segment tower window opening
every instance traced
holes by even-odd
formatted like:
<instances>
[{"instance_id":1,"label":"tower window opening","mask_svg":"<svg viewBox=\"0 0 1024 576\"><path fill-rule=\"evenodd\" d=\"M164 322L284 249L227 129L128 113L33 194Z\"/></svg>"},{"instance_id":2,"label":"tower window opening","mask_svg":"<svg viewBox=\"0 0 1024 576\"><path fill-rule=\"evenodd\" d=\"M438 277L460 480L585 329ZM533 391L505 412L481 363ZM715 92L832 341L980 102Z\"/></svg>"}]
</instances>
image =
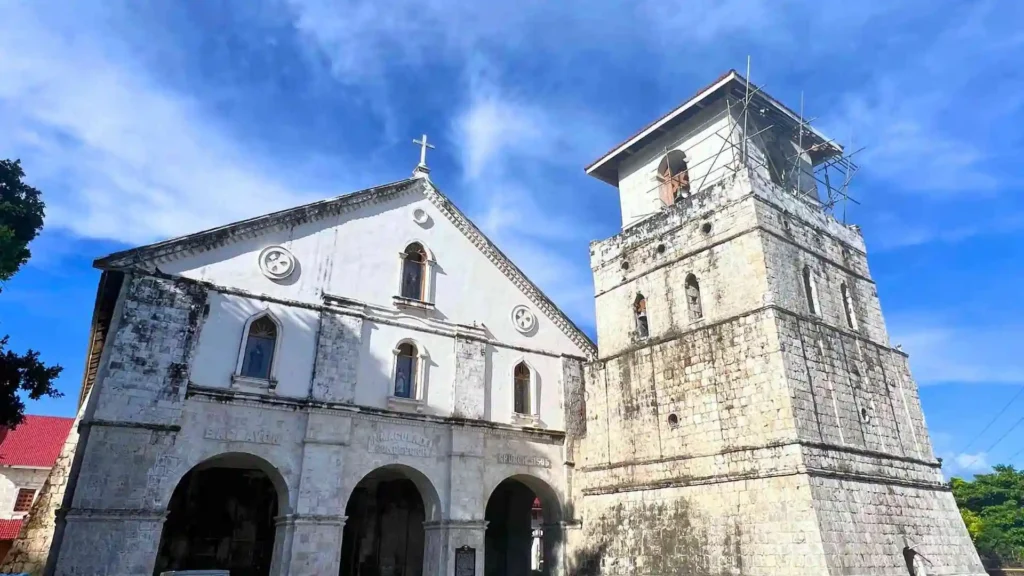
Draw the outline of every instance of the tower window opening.
<instances>
[{"instance_id":1,"label":"tower window opening","mask_svg":"<svg viewBox=\"0 0 1024 576\"><path fill-rule=\"evenodd\" d=\"M690 192L690 181L685 154L678 150L672 150L666 154L659 164L657 172L657 178L659 182L659 195L664 205L671 205L679 200L688 196Z\"/></svg>"},{"instance_id":2,"label":"tower window opening","mask_svg":"<svg viewBox=\"0 0 1024 576\"><path fill-rule=\"evenodd\" d=\"M649 335L649 329L646 300L642 294L638 294L633 304L636 326L636 334L639 339L646 339Z\"/></svg>"},{"instance_id":3,"label":"tower window opening","mask_svg":"<svg viewBox=\"0 0 1024 576\"><path fill-rule=\"evenodd\" d=\"M696 321L703 318L703 314L701 296L699 282L694 274L690 274L686 277L685 284L685 293L691 321Z\"/></svg>"},{"instance_id":4,"label":"tower window opening","mask_svg":"<svg viewBox=\"0 0 1024 576\"><path fill-rule=\"evenodd\" d=\"M803 280L808 309L811 314L820 315L820 310L819 310L816 286L813 275L808 265L803 266Z\"/></svg>"},{"instance_id":5,"label":"tower window opening","mask_svg":"<svg viewBox=\"0 0 1024 576\"><path fill-rule=\"evenodd\" d=\"M852 297L846 283L842 283L840 287L841 291L841 295L843 302L846 319L849 328L856 330L858 329L857 321L853 306Z\"/></svg>"}]
</instances>

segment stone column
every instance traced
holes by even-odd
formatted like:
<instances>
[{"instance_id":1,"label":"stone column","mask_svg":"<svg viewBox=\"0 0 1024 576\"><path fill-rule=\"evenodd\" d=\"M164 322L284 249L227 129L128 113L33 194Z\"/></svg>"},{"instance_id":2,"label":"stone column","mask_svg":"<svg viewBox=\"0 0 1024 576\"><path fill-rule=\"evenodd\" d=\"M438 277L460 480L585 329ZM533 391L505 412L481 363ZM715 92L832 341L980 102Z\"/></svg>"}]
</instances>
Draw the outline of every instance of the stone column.
<instances>
[{"instance_id":1,"label":"stone column","mask_svg":"<svg viewBox=\"0 0 1024 576\"><path fill-rule=\"evenodd\" d=\"M484 538L487 522L483 520L442 520L424 522L426 540L425 547L423 576L454 576L456 555L459 548L468 547L475 551L475 567L474 576L484 576Z\"/></svg>"},{"instance_id":2,"label":"stone column","mask_svg":"<svg viewBox=\"0 0 1024 576\"><path fill-rule=\"evenodd\" d=\"M343 530L347 516L324 516L292 514L277 518L277 535L283 542L279 562L276 545L273 567L281 566L270 573L275 576L298 576L310 574L338 574L340 567L340 560Z\"/></svg>"},{"instance_id":3,"label":"stone column","mask_svg":"<svg viewBox=\"0 0 1024 576\"><path fill-rule=\"evenodd\" d=\"M562 576L568 573L565 556L567 532L572 529L578 529L580 525L567 522L556 522L542 525L543 539L544 573L548 576Z\"/></svg>"},{"instance_id":4,"label":"stone column","mask_svg":"<svg viewBox=\"0 0 1024 576\"><path fill-rule=\"evenodd\" d=\"M65 517L65 528L61 551L55 571L55 576L76 576L90 574L153 574L163 526L167 512L162 510L128 509L114 509L110 510L77 508L69 510Z\"/></svg>"}]
</instances>

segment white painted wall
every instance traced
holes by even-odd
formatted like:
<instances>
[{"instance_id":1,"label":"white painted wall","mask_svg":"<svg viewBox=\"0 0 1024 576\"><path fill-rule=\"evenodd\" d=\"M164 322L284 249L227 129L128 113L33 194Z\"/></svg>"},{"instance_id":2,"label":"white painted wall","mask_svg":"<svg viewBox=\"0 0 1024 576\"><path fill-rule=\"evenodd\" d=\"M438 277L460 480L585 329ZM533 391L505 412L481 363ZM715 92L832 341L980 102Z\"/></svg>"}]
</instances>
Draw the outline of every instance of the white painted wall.
<instances>
[{"instance_id":1,"label":"white painted wall","mask_svg":"<svg viewBox=\"0 0 1024 576\"><path fill-rule=\"evenodd\" d=\"M549 428L562 428L561 365L557 354L584 355L582 351L547 317L421 193L414 192L336 217L273 232L160 266L164 271L228 287L321 306L324 293L369 303L370 316L363 324L355 403L384 409L392 389L393 350L403 338L413 338L430 355L425 376L425 412L450 415L454 404L455 344L453 336L436 333L438 324L453 334L454 324L484 325L489 341L485 418L500 422L512 422L512 362L525 358L536 370L539 383L539 409L542 423ZM316 310L213 292L208 315L201 330L191 378L197 385L228 388L235 371L245 323L253 315L268 309L281 323L282 333L273 371L278 382L276 395L302 398L309 394L315 356L319 314ZM407 312L395 307L392 299L399 291L400 252L412 241L420 242L433 254L431 295L437 310L430 312ZM261 249L277 243L290 250L298 261L298 270L286 281L276 282L264 277L256 261ZM526 304L537 316L538 328L527 336L515 330L509 317L513 306ZM431 216L426 225L416 224L411 214L418 207ZM389 323L374 321L375 313L388 318Z\"/></svg>"},{"instance_id":2,"label":"white painted wall","mask_svg":"<svg viewBox=\"0 0 1024 576\"><path fill-rule=\"evenodd\" d=\"M660 137L622 162L619 167L619 188L623 227L626 228L658 212L664 206L658 194L658 182L656 178L658 165L668 151L678 149L686 153L692 192L696 192L707 174L706 186L724 175L735 159L732 146L722 146L727 137L736 142L740 141L737 133L730 134L733 125L723 98L701 111L693 118Z\"/></svg>"},{"instance_id":3,"label":"white painted wall","mask_svg":"<svg viewBox=\"0 0 1024 576\"><path fill-rule=\"evenodd\" d=\"M23 468L1 467L0 472L0 519L18 519L24 517L28 512L14 512L14 507L19 490L24 488L33 489L38 492L42 487L50 469Z\"/></svg>"}]
</instances>

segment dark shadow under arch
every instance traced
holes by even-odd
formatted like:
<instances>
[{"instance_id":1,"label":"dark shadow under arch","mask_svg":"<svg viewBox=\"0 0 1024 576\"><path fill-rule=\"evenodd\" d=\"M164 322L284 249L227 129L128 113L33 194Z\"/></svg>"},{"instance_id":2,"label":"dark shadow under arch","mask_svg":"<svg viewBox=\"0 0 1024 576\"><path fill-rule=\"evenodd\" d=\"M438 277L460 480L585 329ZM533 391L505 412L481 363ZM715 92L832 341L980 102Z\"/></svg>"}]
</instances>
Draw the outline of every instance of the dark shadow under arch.
<instances>
[{"instance_id":1,"label":"dark shadow under arch","mask_svg":"<svg viewBox=\"0 0 1024 576\"><path fill-rule=\"evenodd\" d=\"M168 515L163 527L154 574L168 570L226 569L239 576L264 576L271 573L276 528L275 520L288 506L288 492L286 483L279 471L263 458L247 453L226 453L208 459L195 466L180 478L167 504Z\"/></svg>"},{"instance_id":2,"label":"dark shadow under arch","mask_svg":"<svg viewBox=\"0 0 1024 576\"><path fill-rule=\"evenodd\" d=\"M345 513L347 518L343 533L339 574L345 576L421 576L426 542L424 522L440 519L440 501L436 490L425 474L409 466L398 464L390 464L375 469L361 479L348 497Z\"/></svg>"},{"instance_id":3,"label":"dark shadow under arch","mask_svg":"<svg viewBox=\"0 0 1024 576\"><path fill-rule=\"evenodd\" d=\"M545 480L526 474L511 475L498 484L488 496L485 511L485 519L488 523L485 534L485 565L484 576L526 576L536 572L543 574L558 574L555 565L559 560L557 556L564 536L560 526L564 518L564 509L556 491Z\"/></svg>"}]
</instances>

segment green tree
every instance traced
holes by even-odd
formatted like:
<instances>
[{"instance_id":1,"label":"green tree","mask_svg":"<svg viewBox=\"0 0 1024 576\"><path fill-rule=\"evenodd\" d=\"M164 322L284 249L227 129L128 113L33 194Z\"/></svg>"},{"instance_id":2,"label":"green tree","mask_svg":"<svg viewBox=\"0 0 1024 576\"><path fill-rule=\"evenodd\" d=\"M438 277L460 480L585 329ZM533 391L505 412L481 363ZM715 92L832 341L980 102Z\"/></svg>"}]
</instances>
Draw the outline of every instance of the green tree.
<instances>
[{"instance_id":1,"label":"green tree","mask_svg":"<svg viewBox=\"0 0 1024 576\"><path fill-rule=\"evenodd\" d=\"M971 537L983 560L988 566L1024 566L1024 487L1024 471L1016 471L1013 466L996 465L992 473L977 475L970 481L954 477L951 482L953 493Z\"/></svg>"},{"instance_id":2,"label":"green tree","mask_svg":"<svg viewBox=\"0 0 1024 576\"><path fill-rule=\"evenodd\" d=\"M18 160L0 160L0 292L3 287L3 283L10 279L31 256L28 244L36 237L43 225L45 205L42 200L40 191L24 183L24 173ZM30 399L36 400L44 396L57 397L63 395L53 387L53 382L63 369L59 366L47 366L40 361L38 352L30 349L23 355L6 349L10 338L5 335L0 340L0 427L13 427L23 422L25 406L18 393L25 392Z\"/></svg>"}]
</instances>

